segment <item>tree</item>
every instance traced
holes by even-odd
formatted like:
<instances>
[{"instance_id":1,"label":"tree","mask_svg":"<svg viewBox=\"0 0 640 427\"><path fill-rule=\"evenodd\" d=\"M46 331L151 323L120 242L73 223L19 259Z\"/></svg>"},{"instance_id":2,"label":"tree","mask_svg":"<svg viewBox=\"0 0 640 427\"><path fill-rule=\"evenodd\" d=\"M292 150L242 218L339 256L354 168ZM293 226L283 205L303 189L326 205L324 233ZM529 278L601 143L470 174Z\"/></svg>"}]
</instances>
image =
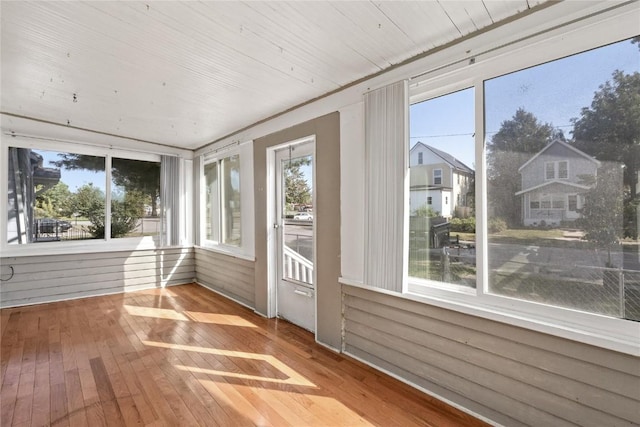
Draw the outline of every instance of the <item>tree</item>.
<instances>
[{"instance_id":1,"label":"tree","mask_svg":"<svg viewBox=\"0 0 640 427\"><path fill-rule=\"evenodd\" d=\"M310 164L310 160L306 158L300 158L288 162L284 169L285 183L285 202L287 206L306 205L311 204L312 198L311 190L302 170L301 167Z\"/></svg>"},{"instance_id":2,"label":"tree","mask_svg":"<svg viewBox=\"0 0 640 427\"><path fill-rule=\"evenodd\" d=\"M615 161L625 165L624 174L624 184L629 193L629 201L636 199L636 186L640 164L640 73L626 74L620 71L615 71L612 76L612 80L604 83L594 95L590 106L582 108L579 118L572 118L574 144L577 148L602 161Z\"/></svg>"},{"instance_id":3,"label":"tree","mask_svg":"<svg viewBox=\"0 0 640 427\"><path fill-rule=\"evenodd\" d=\"M71 201L72 195L67 184L59 181L56 185L42 192L37 192L36 199L36 207L39 211L38 217L50 217L57 218L61 216L70 216L73 212L70 201Z\"/></svg>"},{"instance_id":4,"label":"tree","mask_svg":"<svg viewBox=\"0 0 640 427\"><path fill-rule=\"evenodd\" d=\"M622 219L623 197L621 189L622 169L618 162L604 162L598 172L597 176L589 175L580 176L582 183L591 187L585 194L584 206L580 209L581 217L579 222L585 233L585 238L594 243L599 247L607 250L608 258L606 263L608 267L613 267L611 259L611 250L619 241L622 236Z\"/></svg>"},{"instance_id":5,"label":"tree","mask_svg":"<svg viewBox=\"0 0 640 427\"><path fill-rule=\"evenodd\" d=\"M531 113L520 107L511 119L503 121L499 130L492 138L488 145L487 170L489 189L488 188L489 201L494 211L494 216L503 218L512 226L522 222L521 204L517 201L515 193L520 191L520 177L518 168L555 138L564 139L563 133L555 131L553 125L546 123L542 123Z\"/></svg>"},{"instance_id":6,"label":"tree","mask_svg":"<svg viewBox=\"0 0 640 427\"><path fill-rule=\"evenodd\" d=\"M112 180L115 185L123 187L127 192L131 191L144 193L151 198L152 216L157 216L156 202L160 196L160 163L154 162L117 158L112 158ZM61 159L53 163L58 167L63 167L67 169L74 170L82 169L94 171L105 171L105 163L104 158L96 156L67 153L59 153Z\"/></svg>"}]
</instances>

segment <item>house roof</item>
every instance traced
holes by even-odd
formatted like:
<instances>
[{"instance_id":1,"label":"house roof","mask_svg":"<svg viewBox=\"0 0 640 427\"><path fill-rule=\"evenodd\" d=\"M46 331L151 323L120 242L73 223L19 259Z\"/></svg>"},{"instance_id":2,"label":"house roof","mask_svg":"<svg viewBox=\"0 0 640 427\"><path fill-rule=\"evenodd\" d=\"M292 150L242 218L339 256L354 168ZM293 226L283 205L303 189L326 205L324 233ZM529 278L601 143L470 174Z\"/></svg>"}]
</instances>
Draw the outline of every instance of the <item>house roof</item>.
<instances>
[{"instance_id":1,"label":"house roof","mask_svg":"<svg viewBox=\"0 0 640 427\"><path fill-rule=\"evenodd\" d=\"M532 157L519 168L517 172L520 172L542 154L555 144L559 144L566 148L587 159L595 163L599 167L601 163L598 160L591 156L563 141L556 139L548 144L541 150Z\"/></svg>"},{"instance_id":2,"label":"house roof","mask_svg":"<svg viewBox=\"0 0 640 427\"><path fill-rule=\"evenodd\" d=\"M592 187L571 182L560 180L551 180L544 183L522 190L515 193L515 195L520 195L549 186L554 184L558 184L567 186L572 187L583 190L587 190Z\"/></svg>"},{"instance_id":3,"label":"house roof","mask_svg":"<svg viewBox=\"0 0 640 427\"><path fill-rule=\"evenodd\" d=\"M418 141L411 150L412 153L417 147L421 146L432 152L436 155L440 157L446 162L451 165L454 169L465 173L474 174L474 170L469 167L465 164L450 154L430 146Z\"/></svg>"}]
</instances>

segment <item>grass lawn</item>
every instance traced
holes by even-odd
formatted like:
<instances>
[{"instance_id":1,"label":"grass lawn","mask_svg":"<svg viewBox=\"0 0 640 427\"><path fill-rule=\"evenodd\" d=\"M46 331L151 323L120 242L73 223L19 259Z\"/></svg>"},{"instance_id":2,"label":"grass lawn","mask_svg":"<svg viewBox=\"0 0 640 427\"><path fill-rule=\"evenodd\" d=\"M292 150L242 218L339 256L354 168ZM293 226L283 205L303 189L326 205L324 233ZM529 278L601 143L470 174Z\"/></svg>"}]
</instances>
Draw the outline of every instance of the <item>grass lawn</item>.
<instances>
[{"instance_id":1,"label":"grass lawn","mask_svg":"<svg viewBox=\"0 0 640 427\"><path fill-rule=\"evenodd\" d=\"M593 248L593 243L581 240L563 240L563 229L545 229L523 228L521 229L508 229L498 233L489 234L489 239L490 243L496 243L515 244L529 246L538 246L583 249ZM454 242L457 235L461 241L476 241L475 233L451 232L450 237Z\"/></svg>"}]
</instances>

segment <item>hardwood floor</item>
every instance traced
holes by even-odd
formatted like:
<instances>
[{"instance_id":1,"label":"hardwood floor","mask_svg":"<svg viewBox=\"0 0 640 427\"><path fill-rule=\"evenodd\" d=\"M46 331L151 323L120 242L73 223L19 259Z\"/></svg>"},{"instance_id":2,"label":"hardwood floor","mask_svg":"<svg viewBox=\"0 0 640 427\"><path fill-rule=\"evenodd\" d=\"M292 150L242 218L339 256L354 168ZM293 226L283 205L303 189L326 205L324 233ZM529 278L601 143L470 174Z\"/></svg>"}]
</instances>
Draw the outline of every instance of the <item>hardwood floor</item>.
<instances>
[{"instance_id":1,"label":"hardwood floor","mask_svg":"<svg viewBox=\"0 0 640 427\"><path fill-rule=\"evenodd\" d=\"M365 425L388 426L480 426L485 424L359 362L315 344L311 334L285 321L260 317L247 309L196 285L184 285L169 288L0 310L1 426L84 425L253 426L354 426Z\"/></svg>"}]
</instances>

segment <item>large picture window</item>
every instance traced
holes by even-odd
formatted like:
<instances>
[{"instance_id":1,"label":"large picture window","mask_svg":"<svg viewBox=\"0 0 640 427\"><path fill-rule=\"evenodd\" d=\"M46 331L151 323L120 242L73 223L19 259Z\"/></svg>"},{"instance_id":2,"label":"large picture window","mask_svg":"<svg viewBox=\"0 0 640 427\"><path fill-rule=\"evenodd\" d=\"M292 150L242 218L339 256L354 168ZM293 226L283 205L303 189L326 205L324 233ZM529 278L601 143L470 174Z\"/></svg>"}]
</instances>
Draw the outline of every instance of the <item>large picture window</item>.
<instances>
[{"instance_id":1,"label":"large picture window","mask_svg":"<svg viewBox=\"0 0 640 427\"><path fill-rule=\"evenodd\" d=\"M514 71L511 64L497 60L495 66L480 68L487 76L474 75L472 88L444 94L436 83L432 89L423 82L412 87L412 99L418 100L410 106L410 196L407 271L409 293L443 296L442 291L467 295L450 297L486 307L507 307L540 316L546 310L571 309L571 313L586 313L627 320L640 320L640 253L638 249L640 191L639 110L640 79L639 44L625 40L541 64ZM422 164L412 162L416 151L424 152ZM467 204L447 210L445 200ZM477 174L475 163L482 158L482 167ZM483 99L474 100L474 89Z\"/></svg>"},{"instance_id":2,"label":"large picture window","mask_svg":"<svg viewBox=\"0 0 640 427\"><path fill-rule=\"evenodd\" d=\"M160 200L160 162L149 161L16 146L8 147L7 244L22 244L87 240L150 236L156 241L160 228L158 211Z\"/></svg>"}]
</instances>

